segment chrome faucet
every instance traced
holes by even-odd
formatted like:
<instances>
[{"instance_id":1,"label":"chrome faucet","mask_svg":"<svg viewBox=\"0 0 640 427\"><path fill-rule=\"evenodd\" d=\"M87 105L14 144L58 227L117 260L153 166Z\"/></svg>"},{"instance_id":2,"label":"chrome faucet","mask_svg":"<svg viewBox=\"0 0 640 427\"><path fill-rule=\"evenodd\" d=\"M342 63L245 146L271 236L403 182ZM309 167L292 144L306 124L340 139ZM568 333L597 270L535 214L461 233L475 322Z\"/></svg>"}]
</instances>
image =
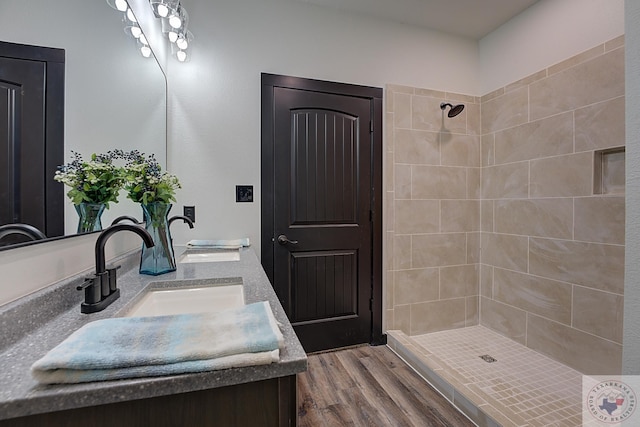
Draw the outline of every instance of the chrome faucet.
<instances>
[{"instance_id":1,"label":"chrome faucet","mask_svg":"<svg viewBox=\"0 0 640 427\"><path fill-rule=\"evenodd\" d=\"M143 240L146 246L151 247L155 245L150 234L143 228L139 226L130 224L117 224L104 229L97 238L95 246L95 254L96 270L95 275L86 279L85 282L77 287L78 290L84 290L85 294L85 300L81 305L81 313L91 313L102 311L120 297L120 292L117 286L117 275L116 271L120 266L108 269L106 267L106 262L104 250L106 242L110 236L120 231L131 231L139 235Z\"/></svg>"},{"instance_id":2,"label":"chrome faucet","mask_svg":"<svg viewBox=\"0 0 640 427\"><path fill-rule=\"evenodd\" d=\"M0 226L0 240L8 235L15 234L19 234L28 237L32 240L37 240L46 239L46 235L39 230L35 227L28 224L13 223Z\"/></svg>"}]
</instances>

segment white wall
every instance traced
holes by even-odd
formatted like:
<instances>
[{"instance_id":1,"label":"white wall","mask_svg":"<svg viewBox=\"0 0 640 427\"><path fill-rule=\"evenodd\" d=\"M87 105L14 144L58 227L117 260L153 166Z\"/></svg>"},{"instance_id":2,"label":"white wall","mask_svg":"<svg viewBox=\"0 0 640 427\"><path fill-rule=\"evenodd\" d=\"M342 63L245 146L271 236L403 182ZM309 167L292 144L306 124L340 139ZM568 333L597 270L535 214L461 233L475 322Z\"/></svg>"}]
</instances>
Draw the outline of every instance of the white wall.
<instances>
[{"instance_id":1,"label":"white wall","mask_svg":"<svg viewBox=\"0 0 640 427\"><path fill-rule=\"evenodd\" d=\"M627 1L625 5L626 14L625 23L625 46L626 126L626 239L625 256L627 261L625 265L623 360L623 373L627 374L640 375L640 317L638 309L640 305L640 265L637 261L640 257L640 2L634 1Z\"/></svg>"},{"instance_id":2,"label":"white wall","mask_svg":"<svg viewBox=\"0 0 640 427\"><path fill-rule=\"evenodd\" d=\"M624 34L624 0L541 0L479 41L479 73L480 81L479 94L483 95L614 38Z\"/></svg>"},{"instance_id":3,"label":"white wall","mask_svg":"<svg viewBox=\"0 0 640 427\"><path fill-rule=\"evenodd\" d=\"M265 72L383 87L387 82L466 93L475 93L477 85L477 44L473 41L407 26L360 17L348 13L285 0L242 0L230 1L182 0L190 15L190 25L195 37L191 61L183 65L171 60L169 68L170 116L170 133L169 163L171 171L180 177L184 185L178 196L178 209L184 204L196 206L196 228L175 227L171 230L177 244L193 238L229 238L250 237L255 247L260 246L260 73ZM239 184L254 185L255 203L235 203L235 186Z\"/></svg>"}]
</instances>

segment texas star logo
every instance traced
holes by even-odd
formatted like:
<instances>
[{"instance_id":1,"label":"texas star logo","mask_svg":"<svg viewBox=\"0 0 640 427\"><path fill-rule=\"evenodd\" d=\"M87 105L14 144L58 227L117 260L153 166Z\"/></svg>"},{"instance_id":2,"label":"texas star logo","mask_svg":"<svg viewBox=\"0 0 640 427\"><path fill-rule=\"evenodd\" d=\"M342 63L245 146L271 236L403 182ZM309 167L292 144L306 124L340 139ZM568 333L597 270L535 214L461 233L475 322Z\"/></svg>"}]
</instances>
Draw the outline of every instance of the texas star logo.
<instances>
[{"instance_id":1,"label":"texas star logo","mask_svg":"<svg viewBox=\"0 0 640 427\"><path fill-rule=\"evenodd\" d=\"M613 380L599 382L590 390L587 396L587 404L589 413L598 420L605 423L619 423L627 419L632 415L636 408L636 396L632 388L620 381Z\"/></svg>"}]
</instances>

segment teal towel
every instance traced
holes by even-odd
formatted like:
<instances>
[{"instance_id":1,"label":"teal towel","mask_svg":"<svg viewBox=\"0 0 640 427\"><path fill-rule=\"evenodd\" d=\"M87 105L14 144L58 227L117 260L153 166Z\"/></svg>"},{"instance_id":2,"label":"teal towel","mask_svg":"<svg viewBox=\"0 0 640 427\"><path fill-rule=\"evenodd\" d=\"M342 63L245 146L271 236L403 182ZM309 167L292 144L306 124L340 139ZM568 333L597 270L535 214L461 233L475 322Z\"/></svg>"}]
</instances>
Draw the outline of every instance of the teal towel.
<instances>
[{"instance_id":1,"label":"teal towel","mask_svg":"<svg viewBox=\"0 0 640 427\"><path fill-rule=\"evenodd\" d=\"M137 377L167 375L270 363L278 360L279 350L283 345L282 334L267 302L260 302L221 312L149 317L115 318L96 321L85 325L32 365L32 373L35 379L42 383L75 383Z\"/></svg>"}]
</instances>

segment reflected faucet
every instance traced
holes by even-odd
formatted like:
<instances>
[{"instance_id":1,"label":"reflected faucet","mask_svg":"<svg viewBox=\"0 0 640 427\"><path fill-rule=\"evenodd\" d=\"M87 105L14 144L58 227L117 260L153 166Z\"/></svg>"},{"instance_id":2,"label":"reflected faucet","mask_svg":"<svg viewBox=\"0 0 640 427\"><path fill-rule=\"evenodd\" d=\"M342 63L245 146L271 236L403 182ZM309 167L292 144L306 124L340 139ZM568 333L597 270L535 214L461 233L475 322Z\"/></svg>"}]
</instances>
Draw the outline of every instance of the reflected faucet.
<instances>
[{"instance_id":1,"label":"reflected faucet","mask_svg":"<svg viewBox=\"0 0 640 427\"><path fill-rule=\"evenodd\" d=\"M178 220L182 220L186 223L187 223L190 229L194 229L194 225L191 219L185 216L179 215L180 216L175 216L171 217L168 221L169 227L173 221Z\"/></svg>"},{"instance_id":2,"label":"reflected faucet","mask_svg":"<svg viewBox=\"0 0 640 427\"><path fill-rule=\"evenodd\" d=\"M106 262L104 250L106 243L110 236L120 231L131 231L139 235L143 240L147 247L153 247L154 243L150 234L143 228L139 226L130 224L117 224L104 229L96 239L95 252L96 271L94 276L87 278L83 284L78 286L77 289L85 291L85 300L81 305L81 313L91 313L102 311L120 297L120 292L117 286L117 275L116 271L120 266L109 269L106 268Z\"/></svg>"},{"instance_id":3,"label":"reflected faucet","mask_svg":"<svg viewBox=\"0 0 640 427\"><path fill-rule=\"evenodd\" d=\"M124 215L116 218L112 221L111 225L114 225L123 221L124 221L128 220L137 225L142 224L143 223L139 221L134 217L126 215Z\"/></svg>"},{"instance_id":4,"label":"reflected faucet","mask_svg":"<svg viewBox=\"0 0 640 427\"><path fill-rule=\"evenodd\" d=\"M15 223L0 226L0 240L8 235L15 234L19 234L28 237L32 240L37 240L46 239L46 235L39 230L35 227L27 224Z\"/></svg>"}]
</instances>

